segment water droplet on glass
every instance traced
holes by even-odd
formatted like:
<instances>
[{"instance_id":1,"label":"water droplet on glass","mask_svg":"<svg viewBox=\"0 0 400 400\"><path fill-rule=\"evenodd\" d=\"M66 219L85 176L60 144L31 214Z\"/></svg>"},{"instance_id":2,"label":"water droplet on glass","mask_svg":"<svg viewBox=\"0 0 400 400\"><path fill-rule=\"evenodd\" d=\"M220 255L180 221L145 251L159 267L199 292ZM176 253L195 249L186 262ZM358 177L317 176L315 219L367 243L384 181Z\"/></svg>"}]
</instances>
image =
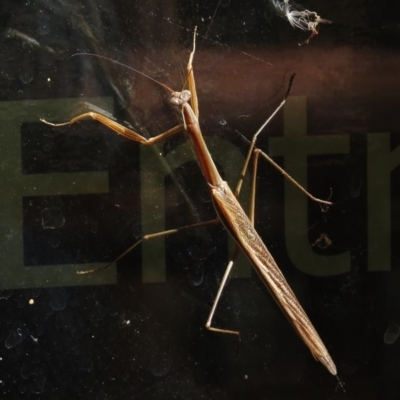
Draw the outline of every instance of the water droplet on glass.
<instances>
[{"instance_id":1,"label":"water droplet on glass","mask_svg":"<svg viewBox=\"0 0 400 400\"><path fill-rule=\"evenodd\" d=\"M227 123L225 119L221 119L220 121L220 125L224 126L225 124L226 126L226 122Z\"/></svg>"},{"instance_id":2,"label":"water droplet on glass","mask_svg":"<svg viewBox=\"0 0 400 400\"><path fill-rule=\"evenodd\" d=\"M203 281L204 277L204 269L202 265L196 265L194 266L190 266L188 276L189 282L192 286L196 287L201 285Z\"/></svg>"},{"instance_id":3,"label":"water droplet on glass","mask_svg":"<svg viewBox=\"0 0 400 400\"><path fill-rule=\"evenodd\" d=\"M66 306L68 298L68 295L65 289L60 288L56 288L52 290L50 297L50 304L51 308L55 311L59 311L63 310Z\"/></svg>"},{"instance_id":4,"label":"water droplet on glass","mask_svg":"<svg viewBox=\"0 0 400 400\"><path fill-rule=\"evenodd\" d=\"M398 324L394 323L390 323L387 329L384 334L384 343L387 344L391 344L395 343L398 338L400 334L400 327Z\"/></svg>"},{"instance_id":5,"label":"water droplet on glass","mask_svg":"<svg viewBox=\"0 0 400 400\"><path fill-rule=\"evenodd\" d=\"M17 329L17 330L10 333L5 340L5 347L8 349L15 347L21 343L23 339L23 337L20 331L20 329Z\"/></svg>"},{"instance_id":6,"label":"water droplet on glass","mask_svg":"<svg viewBox=\"0 0 400 400\"><path fill-rule=\"evenodd\" d=\"M159 377L163 376L167 374L170 368L172 363L171 358L165 354L154 358L150 367L151 373L155 376Z\"/></svg>"},{"instance_id":7,"label":"water droplet on glass","mask_svg":"<svg viewBox=\"0 0 400 400\"><path fill-rule=\"evenodd\" d=\"M59 238L51 236L51 237L48 238L48 243L47 241L48 245L49 245L53 248L58 248L61 242L61 240Z\"/></svg>"},{"instance_id":8,"label":"water droplet on glass","mask_svg":"<svg viewBox=\"0 0 400 400\"><path fill-rule=\"evenodd\" d=\"M47 207L49 208L44 208L42 211L42 225L44 229L55 229L59 228L64 225L65 221L65 218L64 218L60 208L56 207Z\"/></svg>"},{"instance_id":9,"label":"water droplet on glass","mask_svg":"<svg viewBox=\"0 0 400 400\"><path fill-rule=\"evenodd\" d=\"M25 84L29 84L33 79L33 75L31 71L22 71L20 75L20 80Z\"/></svg>"},{"instance_id":10,"label":"water droplet on glass","mask_svg":"<svg viewBox=\"0 0 400 400\"><path fill-rule=\"evenodd\" d=\"M83 371L89 372L91 371L93 367L93 363L91 359L90 358L85 356L86 357L82 357L79 361L79 369Z\"/></svg>"}]
</instances>

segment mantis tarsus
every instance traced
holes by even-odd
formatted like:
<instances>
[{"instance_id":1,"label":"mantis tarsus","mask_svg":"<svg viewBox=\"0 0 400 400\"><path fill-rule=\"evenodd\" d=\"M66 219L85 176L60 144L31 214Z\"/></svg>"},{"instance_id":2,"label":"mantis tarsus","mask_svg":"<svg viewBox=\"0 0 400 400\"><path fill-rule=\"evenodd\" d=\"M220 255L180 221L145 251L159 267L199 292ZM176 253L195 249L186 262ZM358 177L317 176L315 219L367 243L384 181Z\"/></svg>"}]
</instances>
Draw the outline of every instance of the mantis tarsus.
<instances>
[{"instance_id":1,"label":"mantis tarsus","mask_svg":"<svg viewBox=\"0 0 400 400\"><path fill-rule=\"evenodd\" d=\"M314 198L299 184L263 152L255 147L256 140L259 134L274 116L283 106L289 93L291 83L284 99L274 112L254 135L242 171L240 180L234 193L221 177L207 148L201 132L198 120L199 111L192 63L195 52L196 29L193 40L193 48L187 65L188 83L189 89L181 92L176 92L162 84L171 93L170 104L181 108L183 123L149 139L98 113L90 112L78 116L65 123L57 124L41 120L47 124L53 126L69 125L84 119L93 119L98 121L120 135L144 145L151 145L161 141L183 130L187 133L192 142L199 164L209 188L217 216L215 220L145 236L124 252L116 261L121 258L144 240L167 235L187 229L191 229L209 224L222 223L236 243L236 250L228 264L220 286L206 323L206 328L211 331L230 334L239 336L239 332L211 326L215 311L237 254L240 248L246 254L258 274L282 310L311 352L315 359L323 364L331 374L336 376L337 372L336 367L324 344L297 299L267 248L260 238L254 227L255 181L256 171L259 155L264 158L273 165L312 200L326 206L332 205L330 202ZM251 209L248 217L237 200L241 187L242 182L250 160L254 154L254 166L251 196ZM139 71L133 70L138 73L147 76ZM83 271L87 273L93 271Z\"/></svg>"}]
</instances>

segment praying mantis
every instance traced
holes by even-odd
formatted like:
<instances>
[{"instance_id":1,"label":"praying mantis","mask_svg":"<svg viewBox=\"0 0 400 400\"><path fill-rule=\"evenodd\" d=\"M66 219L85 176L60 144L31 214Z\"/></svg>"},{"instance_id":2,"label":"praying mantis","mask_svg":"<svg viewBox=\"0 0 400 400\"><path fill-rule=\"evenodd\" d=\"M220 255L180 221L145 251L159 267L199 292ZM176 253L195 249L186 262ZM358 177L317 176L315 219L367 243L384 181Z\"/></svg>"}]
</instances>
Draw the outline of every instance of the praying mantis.
<instances>
[{"instance_id":1,"label":"praying mantis","mask_svg":"<svg viewBox=\"0 0 400 400\"><path fill-rule=\"evenodd\" d=\"M266 154L255 146L259 134L283 106L290 91L292 79L285 97L273 113L253 136L241 174L238 184L234 192L221 177L208 150L199 125L199 109L192 63L196 48L196 28L193 37L193 46L187 66L187 79L189 90L175 91L139 71L134 71L158 83L171 93L170 104L180 109L183 123L149 139L134 131L97 112L89 112L79 115L64 123L51 123L41 118L41 121L54 127L70 125L82 120L89 119L96 120L118 134L143 145L153 145L181 131L185 131L190 139L199 164L210 193L216 213L216 219L162 232L146 235L130 247L105 269L131 251L143 241L180 232L185 230L218 223L222 224L236 243L236 248L227 266L210 312L205 325L209 331L239 336L238 331L213 326L212 322L218 304L239 250L243 251L285 315L317 361L321 363L332 375L337 376L337 369L328 351L296 297L269 251L254 228L254 219L256 180L256 173L259 156L263 157L312 200L324 206L331 206L331 202L315 198L290 176ZM251 208L248 216L244 211L237 200L251 158L252 156L254 165L251 194ZM80 272L85 273L94 272L90 270Z\"/></svg>"}]
</instances>

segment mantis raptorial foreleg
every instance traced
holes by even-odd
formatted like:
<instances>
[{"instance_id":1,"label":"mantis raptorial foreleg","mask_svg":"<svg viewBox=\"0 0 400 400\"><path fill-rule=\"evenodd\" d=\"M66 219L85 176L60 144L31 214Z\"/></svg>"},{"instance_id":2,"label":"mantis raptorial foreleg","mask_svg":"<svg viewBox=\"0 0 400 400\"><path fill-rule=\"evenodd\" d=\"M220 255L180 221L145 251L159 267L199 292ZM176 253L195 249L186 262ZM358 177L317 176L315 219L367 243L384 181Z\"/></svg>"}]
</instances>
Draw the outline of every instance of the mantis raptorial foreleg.
<instances>
[{"instance_id":1,"label":"mantis raptorial foreleg","mask_svg":"<svg viewBox=\"0 0 400 400\"><path fill-rule=\"evenodd\" d=\"M70 121L63 123L52 123L42 119L39 120L49 125L55 127L59 127L73 124L80 121L85 120L91 119L95 120L99 122L103 125L107 127L118 134L144 145L152 145L157 143L183 130L185 128L181 124L174 127L154 137L148 139L134 131L101 114L94 112L87 112L71 119Z\"/></svg>"}]
</instances>

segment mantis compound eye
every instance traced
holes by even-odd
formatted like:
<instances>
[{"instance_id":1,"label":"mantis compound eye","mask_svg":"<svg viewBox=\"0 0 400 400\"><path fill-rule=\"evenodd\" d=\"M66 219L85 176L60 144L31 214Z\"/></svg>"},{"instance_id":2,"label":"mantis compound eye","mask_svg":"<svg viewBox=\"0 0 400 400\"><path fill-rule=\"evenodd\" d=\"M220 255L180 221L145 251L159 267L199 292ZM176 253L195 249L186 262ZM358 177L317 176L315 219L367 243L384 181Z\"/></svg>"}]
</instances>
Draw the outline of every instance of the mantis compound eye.
<instances>
[{"instance_id":1,"label":"mantis compound eye","mask_svg":"<svg viewBox=\"0 0 400 400\"><path fill-rule=\"evenodd\" d=\"M188 90L184 90L181 92L174 92L171 94L170 103L175 106L180 106L185 103L188 102L191 97L191 92Z\"/></svg>"}]
</instances>

